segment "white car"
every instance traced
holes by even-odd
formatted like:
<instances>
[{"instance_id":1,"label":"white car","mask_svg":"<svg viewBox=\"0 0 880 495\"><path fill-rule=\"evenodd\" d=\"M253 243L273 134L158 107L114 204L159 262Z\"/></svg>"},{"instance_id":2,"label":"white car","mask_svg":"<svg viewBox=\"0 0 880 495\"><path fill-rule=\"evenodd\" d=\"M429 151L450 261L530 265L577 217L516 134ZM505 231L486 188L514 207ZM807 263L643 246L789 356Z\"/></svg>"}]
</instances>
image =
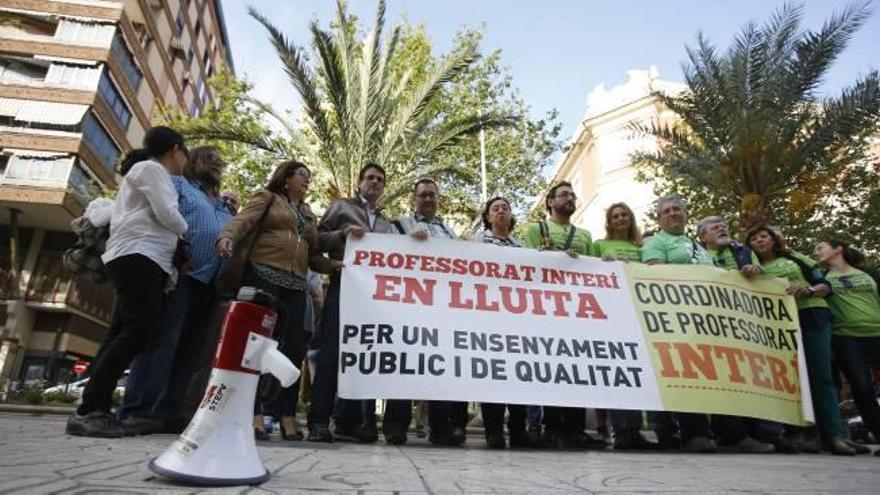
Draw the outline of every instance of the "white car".
<instances>
[{"instance_id":1,"label":"white car","mask_svg":"<svg viewBox=\"0 0 880 495\"><path fill-rule=\"evenodd\" d=\"M47 388L43 392L44 396L48 394L67 392L77 398L77 404L81 400L84 388L90 378L86 378L67 384L62 384ZM129 373L129 370L125 370L124 374L117 383L115 391L121 395L125 394L124 393Z\"/></svg>"}]
</instances>

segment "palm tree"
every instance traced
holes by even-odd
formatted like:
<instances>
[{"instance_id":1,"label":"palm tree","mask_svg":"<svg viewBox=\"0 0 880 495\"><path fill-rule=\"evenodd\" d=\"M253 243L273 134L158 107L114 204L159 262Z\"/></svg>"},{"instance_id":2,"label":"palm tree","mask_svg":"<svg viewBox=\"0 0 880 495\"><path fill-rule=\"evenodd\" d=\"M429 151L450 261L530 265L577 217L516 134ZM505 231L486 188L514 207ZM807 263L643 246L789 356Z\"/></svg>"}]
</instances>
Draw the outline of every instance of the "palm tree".
<instances>
[{"instance_id":1,"label":"palm tree","mask_svg":"<svg viewBox=\"0 0 880 495\"><path fill-rule=\"evenodd\" d=\"M870 14L868 4L852 5L827 20L819 31L801 31L802 7L786 5L761 27L753 23L746 25L725 54L721 54L700 34L695 48L687 48L689 63L683 67L687 90L677 95L656 94L659 100L680 117L680 121L633 126L638 131L656 137L660 145L658 151L634 154L635 162L654 168L672 184L687 189L713 206L729 204L738 212L741 228L760 221L772 221L786 207L789 213L810 216L818 203L832 194L839 174L864 156L866 138L877 132L880 91L877 71L871 72L834 97L821 99L815 94L829 68Z\"/></svg>"},{"instance_id":2,"label":"palm tree","mask_svg":"<svg viewBox=\"0 0 880 495\"><path fill-rule=\"evenodd\" d=\"M306 150L311 162L329 172L328 180L331 194L354 195L359 169L368 162L380 163L389 172L383 201L388 204L406 193L414 180L422 176L432 176L452 171L472 176L474 172L463 164L443 165L432 163L432 157L484 128L514 125L518 120L515 116L475 112L463 118L449 119L437 114L435 102L445 85L469 68L479 57L476 43L464 43L443 58L419 81L411 81L411 71L394 71L391 66L400 38L400 28L396 26L384 41L385 0L379 1L372 30L360 42L356 37L356 20L349 14L344 0L337 0L336 20L327 31L314 22L310 25L311 40L316 56L315 68L308 66L303 48L294 44L264 15L252 8L248 11L266 30L292 84L302 99L305 128L297 128L269 105L251 98L250 103L282 124L286 139L269 139L259 133L247 132L222 122L214 122L190 131L195 137L206 139L223 139L247 143L255 148L283 155L294 150Z\"/></svg>"}]
</instances>

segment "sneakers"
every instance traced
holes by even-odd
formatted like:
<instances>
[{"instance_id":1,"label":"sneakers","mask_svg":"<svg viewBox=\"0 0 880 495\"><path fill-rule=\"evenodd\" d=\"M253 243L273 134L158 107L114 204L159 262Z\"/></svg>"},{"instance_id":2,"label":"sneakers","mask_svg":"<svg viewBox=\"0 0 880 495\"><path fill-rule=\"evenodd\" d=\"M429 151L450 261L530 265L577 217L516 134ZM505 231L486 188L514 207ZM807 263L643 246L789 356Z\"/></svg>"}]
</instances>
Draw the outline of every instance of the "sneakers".
<instances>
[{"instance_id":1,"label":"sneakers","mask_svg":"<svg viewBox=\"0 0 880 495\"><path fill-rule=\"evenodd\" d=\"M117 418L113 415L107 412L101 411L94 411L84 415L74 413L69 419L66 426L66 433L70 435L78 436L104 438L119 438L124 436L124 432Z\"/></svg>"},{"instance_id":2,"label":"sneakers","mask_svg":"<svg viewBox=\"0 0 880 495\"><path fill-rule=\"evenodd\" d=\"M327 424L319 423L314 424L310 424L308 428L309 430L307 438L308 441L312 442L333 443L333 436Z\"/></svg>"},{"instance_id":3,"label":"sneakers","mask_svg":"<svg viewBox=\"0 0 880 495\"><path fill-rule=\"evenodd\" d=\"M683 450L687 452L698 453L713 453L718 452L718 447L714 441L704 436L698 436L692 438L684 444Z\"/></svg>"},{"instance_id":4,"label":"sneakers","mask_svg":"<svg viewBox=\"0 0 880 495\"><path fill-rule=\"evenodd\" d=\"M164 422L160 420L148 418L143 418L131 416L120 421L124 436L132 436L147 435L164 432Z\"/></svg>"},{"instance_id":5,"label":"sneakers","mask_svg":"<svg viewBox=\"0 0 880 495\"><path fill-rule=\"evenodd\" d=\"M750 436L747 436L735 445L736 450L741 453L771 453L776 451L774 444L762 442Z\"/></svg>"}]
</instances>

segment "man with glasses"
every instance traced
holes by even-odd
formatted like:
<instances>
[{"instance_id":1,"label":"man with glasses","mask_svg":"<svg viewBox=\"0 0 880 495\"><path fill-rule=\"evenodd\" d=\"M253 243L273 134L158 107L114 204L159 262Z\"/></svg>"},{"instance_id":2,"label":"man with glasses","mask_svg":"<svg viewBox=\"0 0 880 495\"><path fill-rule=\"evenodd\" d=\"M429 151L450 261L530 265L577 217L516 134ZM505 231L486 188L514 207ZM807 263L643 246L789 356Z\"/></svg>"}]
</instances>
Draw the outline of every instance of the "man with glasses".
<instances>
[{"instance_id":1,"label":"man with glasses","mask_svg":"<svg viewBox=\"0 0 880 495\"><path fill-rule=\"evenodd\" d=\"M192 378L202 368L209 369L217 328L211 324L211 312L217 297L213 281L220 268L221 260L214 246L217 236L232 216L224 202L220 199L219 190L225 163L214 148L207 146L191 149L188 154L189 159L182 175L171 177L178 194L179 211L187 222L188 230L183 256L186 261L180 271L177 286L167 297L164 312L161 339L151 349L137 357L132 364L126 386L123 405L119 413L124 432L128 435L148 434L165 430L175 432L182 431L195 411L197 400L187 402L187 389L191 386L198 390L198 384L194 385ZM207 382L203 382L196 394L200 394Z\"/></svg>"},{"instance_id":2,"label":"man with glasses","mask_svg":"<svg viewBox=\"0 0 880 495\"><path fill-rule=\"evenodd\" d=\"M439 200L438 187L435 181L429 178L421 178L414 183L411 199L415 212L409 216L399 218L393 221L394 228L398 233L412 236L420 240L426 240L431 237L457 239L456 233L446 225L438 215ZM430 431L429 441L435 444L457 446L462 444L466 441L467 402L439 401L429 401L428 411ZM411 400L390 400L387 405L384 427L386 441L390 444L402 444L406 442L406 434L411 420L412 408Z\"/></svg>"},{"instance_id":3,"label":"man with glasses","mask_svg":"<svg viewBox=\"0 0 880 495\"><path fill-rule=\"evenodd\" d=\"M571 256L589 255L592 243L590 233L571 224L570 220L576 209L577 197L570 182L560 182L550 189L545 200L545 205L549 215L548 220L530 224L527 228L523 243L528 247L543 250L564 251ZM585 432L586 408L544 406L543 411L543 421L545 429L542 438L542 443L545 447L554 448L559 446L582 449L597 448L604 448L608 445L603 441L592 437Z\"/></svg>"},{"instance_id":4,"label":"man with glasses","mask_svg":"<svg viewBox=\"0 0 880 495\"><path fill-rule=\"evenodd\" d=\"M714 266L728 270L737 270L747 279L763 273L757 257L749 247L737 243L731 238L728 224L722 216L709 216L700 221L697 227L697 237L706 250ZM755 438L763 432L776 432L770 435L781 442L782 424L743 417L718 414L712 414L711 425L721 448L725 450L733 450L745 453L772 453L775 449L774 444L762 442Z\"/></svg>"},{"instance_id":5,"label":"man with glasses","mask_svg":"<svg viewBox=\"0 0 880 495\"><path fill-rule=\"evenodd\" d=\"M320 346L317 357L310 411L308 417L309 441L332 442L334 438L369 443L375 442L378 438L375 420L374 401L365 401L340 399L333 434L329 428L330 418L333 413L338 384L339 344L339 312L341 273L337 271L331 275L322 315ZM348 235L360 238L367 232L391 233L391 224L383 214L378 202L384 192L386 174L384 168L375 163L369 163L360 170L357 196L350 198L340 198L331 203L318 225L321 252L327 252L332 260L343 260Z\"/></svg>"}]
</instances>

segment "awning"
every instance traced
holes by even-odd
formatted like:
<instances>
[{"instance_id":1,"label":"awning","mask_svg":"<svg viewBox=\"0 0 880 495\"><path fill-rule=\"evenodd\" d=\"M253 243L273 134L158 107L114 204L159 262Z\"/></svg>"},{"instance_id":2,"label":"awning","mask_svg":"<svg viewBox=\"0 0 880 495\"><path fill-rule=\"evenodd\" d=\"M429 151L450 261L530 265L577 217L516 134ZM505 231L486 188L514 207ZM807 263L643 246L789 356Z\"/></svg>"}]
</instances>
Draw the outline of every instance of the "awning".
<instances>
[{"instance_id":1,"label":"awning","mask_svg":"<svg viewBox=\"0 0 880 495\"><path fill-rule=\"evenodd\" d=\"M4 98L0 98L0 115L11 116L18 121L59 125L78 125L82 120L85 112L89 109L88 105L41 101Z\"/></svg>"}]
</instances>

